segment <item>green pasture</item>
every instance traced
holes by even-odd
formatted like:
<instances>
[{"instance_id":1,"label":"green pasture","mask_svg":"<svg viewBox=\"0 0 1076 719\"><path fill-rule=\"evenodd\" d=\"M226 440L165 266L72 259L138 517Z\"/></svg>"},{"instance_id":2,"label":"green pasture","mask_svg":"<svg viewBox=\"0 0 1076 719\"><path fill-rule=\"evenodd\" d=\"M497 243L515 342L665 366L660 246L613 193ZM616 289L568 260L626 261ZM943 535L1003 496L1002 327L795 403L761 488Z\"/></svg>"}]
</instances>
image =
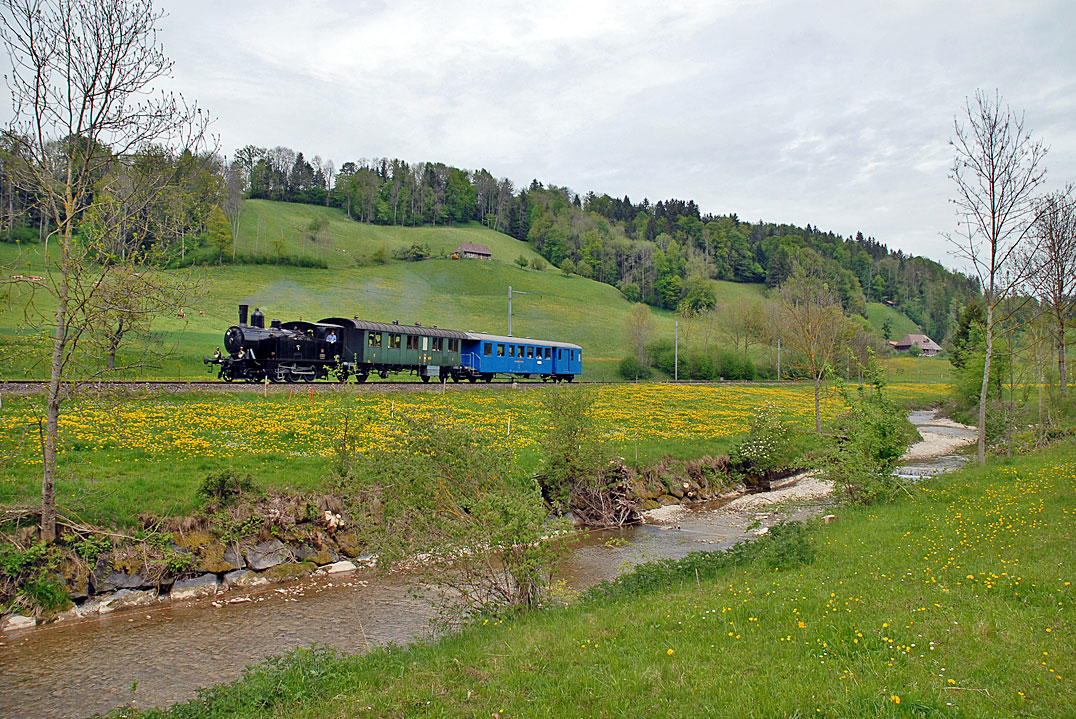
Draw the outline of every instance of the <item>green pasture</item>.
<instances>
[{"instance_id":1,"label":"green pasture","mask_svg":"<svg viewBox=\"0 0 1076 719\"><path fill-rule=\"evenodd\" d=\"M867 306L867 319L881 337L884 323L888 318L891 322L890 340L898 341L907 334L921 333L921 329L908 317L897 309L880 303L870 302ZM932 338L939 342L941 338Z\"/></svg>"},{"instance_id":2,"label":"green pasture","mask_svg":"<svg viewBox=\"0 0 1076 719\"><path fill-rule=\"evenodd\" d=\"M552 388L513 389L509 386L444 392L435 384L413 392L307 391L301 386L262 392L204 392L116 394L89 392L67 404L61 418L57 500L62 509L94 524L130 526L143 511L165 516L183 516L196 511L198 484L210 473L228 469L251 474L262 488L314 493L331 491L328 481L346 421L352 448L368 453L383 450L402 418L457 421L479 433L487 441L511 448L522 476L534 472L540 460L539 443L550 421L539 399ZM595 420L600 440L628 463L651 464L666 456L684 459L724 453L747 429L747 420L754 408L768 402L799 426L813 427L813 404L810 386L798 383L694 386L643 383L607 385L596 389ZM0 408L0 454L6 470L0 481L0 506L34 506L39 500L42 467L37 432L44 410L42 396L4 396ZM942 385L901 385L892 389L895 400L920 406L943 399L948 388ZM823 413L830 418L840 411L840 399L831 392L824 397Z\"/></svg>"}]
</instances>

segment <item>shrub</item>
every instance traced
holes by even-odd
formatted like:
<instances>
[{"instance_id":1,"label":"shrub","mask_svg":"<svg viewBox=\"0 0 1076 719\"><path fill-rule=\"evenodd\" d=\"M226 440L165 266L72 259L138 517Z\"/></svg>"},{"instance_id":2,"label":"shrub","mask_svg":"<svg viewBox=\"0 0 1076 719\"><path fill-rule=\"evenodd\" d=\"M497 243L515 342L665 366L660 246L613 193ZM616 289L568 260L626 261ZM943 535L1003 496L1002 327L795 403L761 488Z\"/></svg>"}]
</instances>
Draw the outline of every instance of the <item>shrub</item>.
<instances>
[{"instance_id":1,"label":"shrub","mask_svg":"<svg viewBox=\"0 0 1076 719\"><path fill-rule=\"evenodd\" d=\"M619 374L623 379L631 381L641 379L645 380L651 378L653 373L651 368L643 364L633 355L629 355L620 362L618 369Z\"/></svg>"},{"instance_id":2,"label":"shrub","mask_svg":"<svg viewBox=\"0 0 1076 719\"><path fill-rule=\"evenodd\" d=\"M400 260L407 261L419 261L424 260L430 257L432 252L429 246L424 244L413 243L409 248L399 248L393 252L393 257Z\"/></svg>"},{"instance_id":3,"label":"shrub","mask_svg":"<svg viewBox=\"0 0 1076 719\"><path fill-rule=\"evenodd\" d=\"M197 495L203 498L206 502L210 502L225 506L232 504L236 501L245 493L252 493L255 489L253 479L249 474L242 478L235 470L227 469L209 475L202 481L197 491Z\"/></svg>"},{"instance_id":4,"label":"shrub","mask_svg":"<svg viewBox=\"0 0 1076 719\"><path fill-rule=\"evenodd\" d=\"M694 380L712 380L717 378L717 371L712 357L706 353L698 352L694 352L689 355L687 363L687 377Z\"/></svg>"},{"instance_id":5,"label":"shrub","mask_svg":"<svg viewBox=\"0 0 1076 719\"><path fill-rule=\"evenodd\" d=\"M424 561L413 569L439 589L434 598L449 620L474 612L495 614L506 610L536 606L543 597L562 553L559 541L541 541L559 528L547 526L548 513L536 482L517 473L511 450L490 442L478 433L447 420L405 419L385 452L358 454L355 458L349 501L352 514L370 547L378 553L378 562L388 567L422 553Z\"/></svg>"},{"instance_id":6,"label":"shrub","mask_svg":"<svg viewBox=\"0 0 1076 719\"><path fill-rule=\"evenodd\" d=\"M590 526L614 526L636 518L635 508L626 498L625 478L614 463L608 446L599 440L593 409L597 394L586 388L560 388L542 391L541 404L549 416L548 429L539 441L542 462L537 473L537 478L545 498L556 510L564 514L571 512Z\"/></svg>"},{"instance_id":7,"label":"shrub","mask_svg":"<svg viewBox=\"0 0 1076 719\"><path fill-rule=\"evenodd\" d=\"M38 609L48 611L61 609L69 603L68 593L64 585L52 577L44 576L37 576L24 581L19 590L20 594L34 607Z\"/></svg>"},{"instance_id":8,"label":"shrub","mask_svg":"<svg viewBox=\"0 0 1076 719\"><path fill-rule=\"evenodd\" d=\"M868 503L879 499L889 501L901 487L903 481L892 473L908 445L918 434L902 412L889 398L885 390L884 377L871 356L866 374L871 383L869 391L860 386L854 394L844 390L843 394L848 410L837 418L835 441L824 461L824 472L852 501Z\"/></svg>"}]
</instances>

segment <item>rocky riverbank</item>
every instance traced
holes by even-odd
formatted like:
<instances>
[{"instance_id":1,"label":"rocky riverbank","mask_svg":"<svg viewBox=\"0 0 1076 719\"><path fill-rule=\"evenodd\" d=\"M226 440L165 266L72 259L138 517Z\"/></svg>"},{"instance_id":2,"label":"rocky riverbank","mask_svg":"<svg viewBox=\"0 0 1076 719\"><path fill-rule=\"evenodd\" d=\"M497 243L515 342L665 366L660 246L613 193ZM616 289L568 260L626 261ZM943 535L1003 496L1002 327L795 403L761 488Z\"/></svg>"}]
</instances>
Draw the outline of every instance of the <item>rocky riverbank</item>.
<instances>
[{"instance_id":1,"label":"rocky riverbank","mask_svg":"<svg viewBox=\"0 0 1076 719\"><path fill-rule=\"evenodd\" d=\"M204 515L167 519L144 517L142 531L89 552L73 537L67 537L66 551L57 553L52 578L64 587L69 600L64 607L31 615L16 612L0 617L0 631L22 630L41 624L87 619L134 607L198 599L317 574L336 574L375 564L376 558L367 548L338 496L304 497L276 494L227 506L210 503ZM689 460L667 460L639 470L618 462L613 469L619 480L616 491L635 516L648 509L712 500L748 491L730 478L727 455ZM23 545L32 545L33 524L24 528Z\"/></svg>"}]
</instances>

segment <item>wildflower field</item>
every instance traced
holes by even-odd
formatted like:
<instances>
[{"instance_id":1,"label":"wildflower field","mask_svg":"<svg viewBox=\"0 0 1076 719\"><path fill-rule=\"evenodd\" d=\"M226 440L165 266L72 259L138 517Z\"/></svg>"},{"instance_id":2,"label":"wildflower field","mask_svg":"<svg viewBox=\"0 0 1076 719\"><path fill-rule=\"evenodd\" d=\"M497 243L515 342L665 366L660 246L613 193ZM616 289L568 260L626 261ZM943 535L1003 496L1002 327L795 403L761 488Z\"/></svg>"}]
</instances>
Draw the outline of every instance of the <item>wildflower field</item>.
<instances>
[{"instance_id":1,"label":"wildflower field","mask_svg":"<svg viewBox=\"0 0 1076 719\"><path fill-rule=\"evenodd\" d=\"M730 554L710 553L647 568L573 605L476 625L438 642L380 650L364 657L340 657L306 650L251 670L242 682L213 690L202 700L147 716L251 717L398 716L475 717L1067 717L1076 716L1076 624L1073 619L1076 548L1072 541L1076 507L1076 453L1072 445L926 480L893 502L870 507L840 506L835 523L784 526Z\"/></svg>"},{"instance_id":2,"label":"wildflower field","mask_svg":"<svg viewBox=\"0 0 1076 719\"><path fill-rule=\"evenodd\" d=\"M473 429L492 442L511 447L524 471L534 467L538 441L550 421L539 402L545 387L442 392L436 385L421 392L296 391L292 393L189 393L168 395L77 399L61 417L60 503L88 513L87 520L131 522L132 514L121 509L125 503L160 514L183 514L191 510L196 483L208 473L230 467L253 474L260 483L316 490L347 427L350 447L370 453L385 447L394 425L402 418L445 418ZM683 458L724 451L732 439L744 432L750 411L765 402L773 403L786 417L807 426L813 423L811 389L805 384L774 385L700 385L618 384L598 387L595 412L601 437L629 461L651 461L665 454ZM7 397L0 412L0 459L9 470L0 484L0 503L33 502L40 482L39 420L44 412L40 397ZM939 399L946 387L936 384L901 384L891 390L898 400L925 403ZM840 399L831 393L822 406L828 417L839 411Z\"/></svg>"}]
</instances>

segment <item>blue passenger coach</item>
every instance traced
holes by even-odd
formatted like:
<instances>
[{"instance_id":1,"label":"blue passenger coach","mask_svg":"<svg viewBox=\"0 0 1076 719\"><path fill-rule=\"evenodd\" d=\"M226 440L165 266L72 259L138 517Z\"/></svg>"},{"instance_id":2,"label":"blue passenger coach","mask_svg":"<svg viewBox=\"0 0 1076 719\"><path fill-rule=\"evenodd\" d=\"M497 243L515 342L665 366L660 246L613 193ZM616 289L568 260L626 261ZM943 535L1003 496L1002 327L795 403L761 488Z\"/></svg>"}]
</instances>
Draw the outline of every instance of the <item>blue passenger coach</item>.
<instances>
[{"instance_id":1,"label":"blue passenger coach","mask_svg":"<svg viewBox=\"0 0 1076 719\"><path fill-rule=\"evenodd\" d=\"M569 343L467 332L461 348L461 365L471 381L483 380L489 383L496 374L506 374L523 378L573 382L575 376L582 372L582 347Z\"/></svg>"}]
</instances>

